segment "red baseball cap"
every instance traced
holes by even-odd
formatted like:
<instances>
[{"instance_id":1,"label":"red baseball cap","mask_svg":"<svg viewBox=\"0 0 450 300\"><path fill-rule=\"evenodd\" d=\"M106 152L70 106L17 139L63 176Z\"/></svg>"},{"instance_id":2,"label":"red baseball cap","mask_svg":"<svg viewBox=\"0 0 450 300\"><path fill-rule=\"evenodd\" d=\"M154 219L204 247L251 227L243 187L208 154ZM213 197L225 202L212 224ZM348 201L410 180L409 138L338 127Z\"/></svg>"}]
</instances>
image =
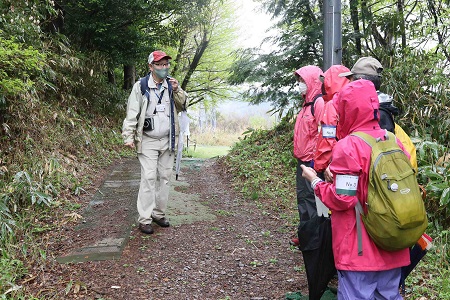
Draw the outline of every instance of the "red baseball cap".
<instances>
[{"instance_id":1,"label":"red baseball cap","mask_svg":"<svg viewBox=\"0 0 450 300\"><path fill-rule=\"evenodd\" d=\"M148 63L151 64L151 63L159 61L163 59L172 59L171 57L164 52L159 50L151 52L148 58Z\"/></svg>"}]
</instances>

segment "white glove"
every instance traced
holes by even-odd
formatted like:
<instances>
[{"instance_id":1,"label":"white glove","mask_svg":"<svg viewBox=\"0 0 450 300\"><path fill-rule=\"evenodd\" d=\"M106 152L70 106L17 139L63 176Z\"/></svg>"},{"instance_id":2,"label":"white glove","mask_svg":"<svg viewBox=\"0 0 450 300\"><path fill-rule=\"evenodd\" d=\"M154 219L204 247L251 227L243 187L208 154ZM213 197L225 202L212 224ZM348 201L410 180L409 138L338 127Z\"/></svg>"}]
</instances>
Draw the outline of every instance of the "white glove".
<instances>
[{"instance_id":1,"label":"white glove","mask_svg":"<svg viewBox=\"0 0 450 300\"><path fill-rule=\"evenodd\" d=\"M317 211L318 216L321 216L328 217L329 213L329 211L328 207L326 207L320 199L315 195L315 200Z\"/></svg>"}]
</instances>

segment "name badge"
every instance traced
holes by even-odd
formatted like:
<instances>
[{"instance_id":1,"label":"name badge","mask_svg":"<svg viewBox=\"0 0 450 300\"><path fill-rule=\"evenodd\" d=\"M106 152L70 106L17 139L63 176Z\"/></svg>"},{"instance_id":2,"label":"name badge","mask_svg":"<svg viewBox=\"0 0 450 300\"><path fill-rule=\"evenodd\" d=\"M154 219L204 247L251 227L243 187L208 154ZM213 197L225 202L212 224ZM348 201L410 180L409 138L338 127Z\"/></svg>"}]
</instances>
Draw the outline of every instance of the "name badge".
<instances>
[{"instance_id":1,"label":"name badge","mask_svg":"<svg viewBox=\"0 0 450 300\"><path fill-rule=\"evenodd\" d=\"M323 138L336 138L336 126L330 125L322 125L322 134Z\"/></svg>"},{"instance_id":2,"label":"name badge","mask_svg":"<svg viewBox=\"0 0 450 300\"><path fill-rule=\"evenodd\" d=\"M165 110L165 105L163 104L158 104L156 107L156 111L159 112L164 112Z\"/></svg>"},{"instance_id":3,"label":"name badge","mask_svg":"<svg viewBox=\"0 0 450 300\"><path fill-rule=\"evenodd\" d=\"M351 175L341 175L337 174L335 179L336 183L336 193L340 195L347 195L352 196L356 195L357 188L359 176Z\"/></svg>"}]
</instances>

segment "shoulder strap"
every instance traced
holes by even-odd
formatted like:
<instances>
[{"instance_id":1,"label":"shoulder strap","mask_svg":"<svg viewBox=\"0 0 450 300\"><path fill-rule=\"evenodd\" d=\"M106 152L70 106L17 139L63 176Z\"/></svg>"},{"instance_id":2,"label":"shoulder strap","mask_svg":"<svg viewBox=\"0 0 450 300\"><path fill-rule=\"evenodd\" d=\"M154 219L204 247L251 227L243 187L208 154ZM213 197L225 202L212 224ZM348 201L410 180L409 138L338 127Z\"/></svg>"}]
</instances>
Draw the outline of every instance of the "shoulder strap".
<instances>
[{"instance_id":1,"label":"shoulder strap","mask_svg":"<svg viewBox=\"0 0 450 300\"><path fill-rule=\"evenodd\" d=\"M362 242L361 215L364 215L364 210L361 203L358 198L357 203L355 207L356 219L357 235L358 255L361 256L363 255ZM375 138L368 134L363 132L354 132L350 135L359 137L361 139L372 148L375 144L381 140L381 138ZM386 140L391 139L396 143L395 140L395 135L394 135L390 132L386 130L385 129L385 134Z\"/></svg>"},{"instance_id":2,"label":"shoulder strap","mask_svg":"<svg viewBox=\"0 0 450 300\"><path fill-rule=\"evenodd\" d=\"M168 89L169 93L170 103L170 150L174 152L175 146L175 134L176 136L175 127L175 115L174 110L175 112L175 106L173 94L173 89L172 85L169 80L169 78L167 78Z\"/></svg>"},{"instance_id":3,"label":"shoulder strap","mask_svg":"<svg viewBox=\"0 0 450 300\"><path fill-rule=\"evenodd\" d=\"M362 132L354 132L349 135L354 136L356 136L363 140L363 141L371 147L377 142L377 139L376 139L370 135L366 133Z\"/></svg>"},{"instance_id":4,"label":"shoulder strap","mask_svg":"<svg viewBox=\"0 0 450 300\"><path fill-rule=\"evenodd\" d=\"M358 200L355 207L356 219L357 238L358 252L358 256L362 256L363 255L362 242L362 238L361 219L361 215L364 215L364 211L359 199ZM376 139L369 135L363 132L355 132L350 135L355 136L356 136L363 140L365 142L372 148L375 143L376 143Z\"/></svg>"},{"instance_id":5,"label":"shoulder strap","mask_svg":"<svg viewBox=\"0 0 450 300\"><path fill-rule=\"evenodd\" d=\"M146 96L149 101L150 97L150 92L148 86L148 81L150 77L150 73L149 73L144 77L140 78L140 87L142 95L146 95ZM170 100L173 101L173 89L171 84L168 78L167 79L168 88Z\"/></svg>"},{"instance_id":6,"label":"shoulder strap","mask_svg":"<svg viewBox=\"0 0 450 300\"><path fill-rule=\"evenodd\" d=\"M324 96L321 94L319 94L315 96L311 102L305 104L304 106L307 107L307 106L311 106L311 113L313 117L314 115L314 109L315 103L318 98Z\"/></svg>"},{"instance_id":7,"label":"shoulder strap","mask_svg":"<svg viewBox=\"0 0 450 300\"><path fill-rule=\"evenodd\" d=\"M371 147L373 147L377 142L381 141L381 137L375 138L368 134L363 132L354 132L349 135L354 136L356 136L363 140L364 141ZM385 129L385 134L384 136L386 140L390 139L392 138L395 143L395 135L390 132L386 130Z\"/></svg>"},{"instance_id":8,"label":"shoulder strap","mask_svg":"<svg viewBox=\"0 0 450 300\"><path fill-rule=\"evenodd\" d=\"M148 82L150 75L150 73L144 77L140 78L140 86L142 95L146 95L149 100L149 96Z\"/></svg>"},{"instance_id":9,"label":"shoulder strap","mask_svg":"<svg viewBox=\"0 0 450 300\"><path fill-rule=\"evenodd\" d=\"M359 198L355 207L356 217L357 239L358 251L358 256L362 256L363 255L362 242L362 238L361 219L361 215L363 215L363 209L359 200Z\"/></svg>"},{"instance_id":10,"label":"shoulder strap","mask_svg":"<svg viewBox=\"0 0 450 300\"><path fill-rule=\"evenodd\" d=\"M168 90L170 99L172 100L173 98L173 89L172 85L169 80L169 78L166 79L168 86Z\"/></svg>"},{"instance_id":11,"label":"shoulder strap","mask_svg":"<svg viewBox=\"0 0 450 300\"><path fill-rule=\"evenodd\" d=\"M358 200L355 207L356 219L357 238L358 252L358 256L363 256L362 242L361 215L364 215L364 210L361 203L358 198ZM361 139L372 148L376 143L378 139L376 139L370 135L363 132L354 132L350 135L359 137Z\"/></svg>"}]
</instances>

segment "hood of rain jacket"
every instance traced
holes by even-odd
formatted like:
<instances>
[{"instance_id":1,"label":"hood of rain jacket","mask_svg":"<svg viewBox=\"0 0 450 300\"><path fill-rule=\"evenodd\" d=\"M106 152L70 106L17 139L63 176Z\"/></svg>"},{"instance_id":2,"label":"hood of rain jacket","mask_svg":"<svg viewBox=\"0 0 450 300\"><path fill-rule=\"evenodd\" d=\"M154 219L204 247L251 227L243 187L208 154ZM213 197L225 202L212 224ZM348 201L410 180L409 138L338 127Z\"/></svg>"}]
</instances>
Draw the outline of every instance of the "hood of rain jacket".
<instances>
[{"instance_id":1,"label":"hood of rain jacket","mask_svg":"<svg viewBox=\"0 0 450 300\"><path fill-rule=\"evenodd\" d=\"M340 65L333 65L324 73L323 80L324 89L325 93L323 96L324 101L330 101L336 93L343 89L341 88L350 82L348 78L344 77L337 76L341 73L347 72L351 71L347 67Z\"/></svg>"},{"instance_id":2,"label":"hood of rain jacket","mask_svg":"<svg viewBox=\"0 0 450 300\"><path fill-rule=\"evenodd\" d=\"M324 101L323 101L322 97L317 98L314 105L314 116L311 112L311 105L307 104L313 102L315 97L321 94L321 89L322 83L320 80L320 76L324 74L318 66L305 66L295 71L294 73L302 78L305 82L307 86L307 93L303 96L304 100L302 109L297 116L297 118L294 130L294 157L303 161L309 161L313 160L317 142L318 132L318 125L323 112Z\"/></svg>"},{"instance_id":3,"label":"hood of rain jacket","mask_svg":"<svg viewBox=\"0 0 450 300\"><path fill-rule=\"evenodd\" d=\"M295 71L294 74L298 75L304 80L307 86L307 92L304 98L304 105L307 103L312 102L315 96L321 94L322 83L319 76L323 76L323 72L320 68L316 66L309 65L301 68Z\"/></svg>"},{"instance_id":4,"label":"hood of rain jacket","mask_svg":"<svg viewBox=\"0 0 450 300\"><path fill-rule=\"evenodd\" d=\"M379 116L379 106L378 97L373 83L367 80L361 79L350 83L342 89L337 98L333 102L339 117L337 128L337 138L340 139L357 130L376 129L380 128L378 124ZM360 99L367 99L367 101L360 101Z\"/></svg>"}]
</instances>

